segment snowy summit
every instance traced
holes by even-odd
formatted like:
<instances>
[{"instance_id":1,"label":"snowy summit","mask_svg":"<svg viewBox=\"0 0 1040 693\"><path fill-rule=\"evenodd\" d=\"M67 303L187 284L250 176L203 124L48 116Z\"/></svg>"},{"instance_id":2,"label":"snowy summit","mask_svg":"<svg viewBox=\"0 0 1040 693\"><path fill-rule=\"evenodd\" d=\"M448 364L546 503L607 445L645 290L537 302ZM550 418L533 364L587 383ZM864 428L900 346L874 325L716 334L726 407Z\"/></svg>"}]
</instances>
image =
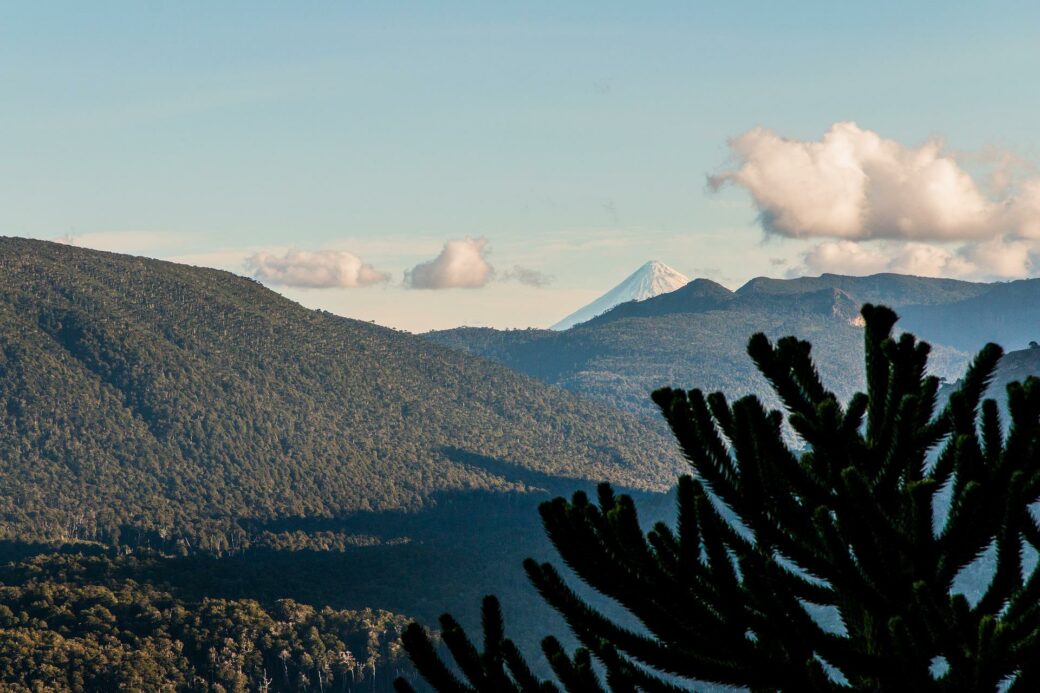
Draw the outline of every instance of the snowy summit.
<instances>
[{"instance_id":1,"label":"snowy summit","mask_svg":"<svg viewBox=\"0 0 1040 693\"><path fill-rule=\"evenodd\" d=\"M597 317L619 304L631 301L642 301L680 288L689 282L689 278L660 261L653 260L646 263L615 287L596 300L571 314L551 327L552 330L564 330Z\"/></svg>"}]
</instances>

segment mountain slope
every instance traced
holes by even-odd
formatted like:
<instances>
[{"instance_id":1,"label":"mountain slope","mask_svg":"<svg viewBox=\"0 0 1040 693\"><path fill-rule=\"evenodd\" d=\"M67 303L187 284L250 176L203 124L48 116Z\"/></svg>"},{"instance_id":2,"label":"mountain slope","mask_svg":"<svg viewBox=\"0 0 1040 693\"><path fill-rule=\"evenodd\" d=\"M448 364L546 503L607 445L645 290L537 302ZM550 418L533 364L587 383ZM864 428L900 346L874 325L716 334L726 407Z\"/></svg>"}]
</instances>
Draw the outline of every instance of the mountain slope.
<instances>
[{"instance_id":1,"label":"mountain slope","mask_svg":"<svg viewBox=\"0 0 1040 693\"><path fill-rule=\"evenodd\" d=\"M461 329L430 333L426 337L445 345L490 357L523 372L625 410L649 416L656 415L649 393L662 386L723 390L731 397L769 390L744 350L752 333L762 330L774 338L793 334L812 342L823 374L839 394L847 395L860 385L862 331L855 325L857 303L841 291L823 290L780 300L760 299L739 304L736 300L690 312L657 311L652 304L676 297L682 290L637 304L632 313L647 313L613 318L611 313L563 332L530 330L508 331Z\"/></svg>"},{"instance_id":2,"label":"mountain slope","mask_svg":"<svg viewBox=\"0 0 1040 693\"><path fill-rule=\"evenodd\" d=\"M898 325L933 343L933 372L951 378L959 377L970 353L992 338L998 341L1014 336L1010 328L1025 331L1036 321L1014 326L1000 317L998 298L1012 286L884 274L865 277L830 275L785 280L762 278L753 280L734 292L707 280L697 279L678 290L642 301L626 303L566 332L539 331L449 330L426 335L439 343L491 358L520 371L631 412L653 414L649 392L664 385L723 390L734 396L752 392L768 394L768 389L744 351L748 338L760 330L774 337L793 335L811 341L826 384L844 397L862 387L862 335L857 325L859 306L867 302L891 304L905 317ZM995 315L983 316L985 309L975 308L987 330L978 330L956 319L958 306L989 306ZM1040 285L1037 281L1034 300L1021 299L1023 316L1040 304ZM953 340L949 333L960 331L964 338ZM995 329L1002 320L1006 329Z\"/></svg>"},{"instance_id":3,"label":"mountain slope","mask_svg":"<svg viewBox=\"0 0 1040 693\"><path fill-rule=\"evenodd\" d=\"M690 279L660 261L649 261L604 295L553 325L550 329L561 331L592 319L621 304L634 301L641 301L673 291L685 285Z\"/></svg>"},{"instance_id":4,"label":"mountain slope","mask_svg":"<svg viewBox=\"0 0 1040 693\"><path fill-rule=\"evenodd\" d=\"M1002 409L1006 408L1007 396L1006 386L1012 382L1022 382L1031 376L1040 377L1040 346L1006 352L999 363L996 371L985 392L985 396L996 400ZM941 401L945 401L956 388L957 382L951 382L944 385L940 392Z\"/></svg>"},{"instance_id":5,"label":"mountain slope","mask_svg":"<svg viewBox=\"0 0 1040 693\"><path fill-rule=\"evenodd\" d=\"M663 487L672 481L678 461L668 437L637 419L603 409L494 364L438 347L420 337L303 308L249 280L222 272L35 241L0 238L0 404L6 408L0 424L0 535L11 537L116 539L141 530L217 548L234 540L243 522L298 517L336 517L360 511L419 507L436 491L517 488L538 475L612 481L634 487Z\"/></svg>"},{"instance_id":6,"label":"mountain slope","mask_svg":"<svg viewBox=\"0 0 1040 693\"><path fill-rule=\"evenodd\" d=\"M649 317L680 313L704 312L709 310L723 308L736 297L733 291L709 279L697 278L675 290L644 301L623 303L589 321L596 324L600 324L629 317Z\"/></svg>"},{"instance_id":7,"label":"mountain slope","mask_svg":"<svg viewBox=\"0 0 1040 693\"><path fill-rule=\"evenodd\" d=\"M1011 282L991 284L988 291L956 301L933 306L921 305L907 306L902 311L907 329L915 329L932 340L964 350L974 350L987 341L995 341L1008 349L1023 349L1031 341L1040 340L1040 279L1026 279Z\"/></svg>"}]
</instances>

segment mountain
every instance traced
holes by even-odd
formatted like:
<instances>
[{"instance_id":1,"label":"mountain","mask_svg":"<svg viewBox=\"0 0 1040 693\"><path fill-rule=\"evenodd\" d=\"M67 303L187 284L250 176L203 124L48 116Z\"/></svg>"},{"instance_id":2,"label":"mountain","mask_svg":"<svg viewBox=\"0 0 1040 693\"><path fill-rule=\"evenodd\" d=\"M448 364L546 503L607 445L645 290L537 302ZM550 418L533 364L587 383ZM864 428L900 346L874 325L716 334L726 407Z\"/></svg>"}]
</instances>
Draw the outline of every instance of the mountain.
<instances>
[{"instance_id":1,"label":"mountain","mask_svg":"<svg viewBox=\"0 0 1040 693\"><path fill-rule=\"evenodd\" d=\"M649 393L663 386L723 390L730 396L769 392L767 385L745 353L746 341L754 332L763 331L775 338L792 334L812 341L824 376L841 395L851 394L860 383L862 333L856 321L858 305L855 299L838 290L823 290L780 298L767 296L744 299L693 301L696 306L684 311L675 310L681 290L617 309L624 316L615 318L614 311L566 331L528 330L502 331L470 328L428 333L426 337L438 343L496 360L512 368L624 410L650 417L657 415Z\"/></svg>"},{"instance_id":2,"label":"mountain","mask_svg":"<svg viewBox=\"0 0 1040 693\"><path fill-rule=\"evenodd\" d=\"M987 285L987 291L957 301L931 306L913 305L902 309L906 329L915 329L932 340L963 350L974 350L987 341L994 341L1009 349L1022 349L1032 341L1040 340L1040 279L1025 279L1010 282Z\"/></svg>"},{"instance_id":3,"label":"mountain","mask_svg":"<svg viewBox=\"0 0 1040 693\"><path fill-rule=\"evenodd\" d=\"M701 312L724 307L727 303L735 298L735 293L715 282L707 279L697 278L675 290L661 294L652 300L634 301L623 303L589 321L600 324L629 317L649 317L680 313Z\"/></svg>"},{"instance_id":4,"label":"mountain","mask_svg":"<svg viewBox=\"0 0 1040 693\"><path fill-rule=\"evenodd\" d=\"M1006 408L1007 393L1006 389L1008 384L1012 382L1022 382L1031 376L1040 377L1040 347L1035 346L1024 349L1008 351L1003 356L985 393L986 397L995 399L1002 408ZM957 382L953 381L945 384L940 392L941 399L945 401L949 394L955 390Z\"/></svg>"},{"instance_id":5,"label":"mountain","mask_svg":"<svg viewBox=\"0 0 1040 693\"><path fill-rule=\"evenodd\" d=\"M569 315L554 325L549 329L560 331L568 329L602 314L618 305L634 301L641 301L673 291L685 285L690 279L661 262L654 260L646 263L614 288L591 303Z\"/></svg>"},{"instance_id":6,"label":"mountain","mask_svg":"<svg viewBox=\"0 0 1040 693\"><path fill-rule=\"evenodd\" d=\"M224 272L22 239L0 238L0 400L6 413L0 420L0 529L4 536L43 539L98 539L112 544L143 533L218 551L248 539L253 527L290 518L335 518L357 513L421 508L438 492L523 489L542 477L613 481L629 487L663 489L670 484L679 463L668 434L631 416L613 412L491 362L446 349L420 337L302 307L248 279Z\"/></svg>"},{"instance_id":7,"label":"mountain","mask_svg":"<svg viewBox=\"0 0 1040 693\"><path fill-rule=\"evenodd\" d=\"M862 387L862 338L857 310L865 302L889 304L903 316L898 326L930 341L933 347L932 368L937 375L958 378L972 353L990 340L1015 348L1026 345L1040 330L1040 280L990 284L889 274L858 277L826 274L816 277L789 279L755 278L733 292L709 280L697 279L676 290L642 301L625 303L567 331L523 330L503 331L462 329L428 333L429 340L493 359L514 369L631 412L654 415L648 393L663 385L723 390L732 396L769 390L745 354L746 339L759 330L776 337L792 334L812 342L824 381L843 397Z\"/></svg>"},{"instance_id":8,"label":"mountain","mask_svg":"<svg viewBox=\"0 0 1040 693\"><path fill-rule=\"evenodd\" d=\"M839 289L865 303L883 304L893 308L898 308L909 305L932 305L955 302L982 295L992 290L997 285L942 278L934 278L884 273L866 276L846 276L827 273L816 277L803 277L788 279L779 279L763 277L753 278L735 292L744 297L755 295L788 295L801 294L824 289Z\"/></svg>"}]
</instances>

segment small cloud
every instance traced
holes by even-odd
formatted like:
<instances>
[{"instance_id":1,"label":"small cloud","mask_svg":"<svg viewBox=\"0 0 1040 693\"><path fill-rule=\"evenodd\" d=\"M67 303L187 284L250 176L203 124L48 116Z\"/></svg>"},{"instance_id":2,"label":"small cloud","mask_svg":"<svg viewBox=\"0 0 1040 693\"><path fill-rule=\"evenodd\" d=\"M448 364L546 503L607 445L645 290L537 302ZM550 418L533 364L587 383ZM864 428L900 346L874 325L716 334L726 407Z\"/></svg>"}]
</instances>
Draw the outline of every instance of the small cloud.
<instances>
[{"instance_id":1,"label":"small cloud","mask_svg":"<svg viewBox=\"0 0 1040 693\"><path fill-rule=\"evenodd\" d=\"M555 278L551 275L546 274L537 270L515 265L512 269L505 272L502 276L502 280L514 280L524 285L541 288L551 284Z\"/></svg>"},{"instance_id":2,"label":"small cloud","mask_svg":"<svg viewBox=\"0 0 1040 693\"><path fill-rule=\"evenodd\" d=\"M784 266L788 264L788 260L784 258L772 257L769 260L770 264L775 267L779 267Z\"/></svg>"},{"instance_id":3,"label":"small cloud","mask_svg":"<svg viewBox=\"0 0 1040 693\"><path fill-rule=\"evenodd\" d=\"M487 261L486 256L489 251L488 241L484 238L466 238L447 241L437 258L416 265L405 273L405 287L416 289L482 288L494 278L495 270Z\"/></svg>"},{"instance_id":4,"label":"small cloud","mask_svg":"<svg viewBox=\"0 0 1040 693\"><path fill-rule=\"evenodd\" d=\"M281 257L265 252L255 253L245 261L253 273L254 278L269 284L303 288L357 288L389 281L389 273L378 271L355 255L342 250L329 250L309 251L290 249Z\"/></svg>"}]
</instances>

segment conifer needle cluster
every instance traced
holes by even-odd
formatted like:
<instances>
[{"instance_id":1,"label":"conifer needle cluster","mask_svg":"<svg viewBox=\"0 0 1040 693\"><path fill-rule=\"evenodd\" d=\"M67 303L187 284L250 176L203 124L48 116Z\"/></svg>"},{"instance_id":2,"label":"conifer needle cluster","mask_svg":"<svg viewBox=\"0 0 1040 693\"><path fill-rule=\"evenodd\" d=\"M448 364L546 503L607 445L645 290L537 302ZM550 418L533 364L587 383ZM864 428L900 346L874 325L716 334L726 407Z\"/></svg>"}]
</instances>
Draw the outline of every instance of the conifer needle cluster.
<instances>
[{"instance_id":1,"label":"conifer needle cluster","mask_svg":"<svg viewBox=\"0 0 1040 693\"><path fill-rule=\"evenodd\" d=\"M663 389L653 394L694 472L678 480L678 521L643 530L632 500L603 484L594 503L583 492L544 503L540 510L546 532L564 562L591 588L623 605L640 625L629 628L608 618L581 598L553 565L527 560L524 568L544 599L562 614L581 646L571 654L552 636L542 643L556 681L540 680L505 633L497 600L485 599L481 652L449 615L441 618L441 638L455 665L444 662L424 627L412 623L402 639L420 674L439 691L686 691L706 681L760 691L992 691L1003 685L1014 691L1040 691L1040 575L1035 558L1040 548L1040 524L1030 509L1040 497L1040 379L1008 385L1006 417L985 392L1003 351L992 343L981 350L946 403L940 405L940 380L927 374L928 344L892 331L898 316L886 307L864 305L866 391L843 403L821 383L807 342L787 337L773 344L761 333L751 338L747 351L785 406L787 424L800 440L797 450L788 445L782 412L768 411L754 395L730 402L723 394ZM989 550L995 556L992 577L975 600L953 590L957 574ZM412 689L398 680L399 692Z\"/></svg>"}]
</instances>

